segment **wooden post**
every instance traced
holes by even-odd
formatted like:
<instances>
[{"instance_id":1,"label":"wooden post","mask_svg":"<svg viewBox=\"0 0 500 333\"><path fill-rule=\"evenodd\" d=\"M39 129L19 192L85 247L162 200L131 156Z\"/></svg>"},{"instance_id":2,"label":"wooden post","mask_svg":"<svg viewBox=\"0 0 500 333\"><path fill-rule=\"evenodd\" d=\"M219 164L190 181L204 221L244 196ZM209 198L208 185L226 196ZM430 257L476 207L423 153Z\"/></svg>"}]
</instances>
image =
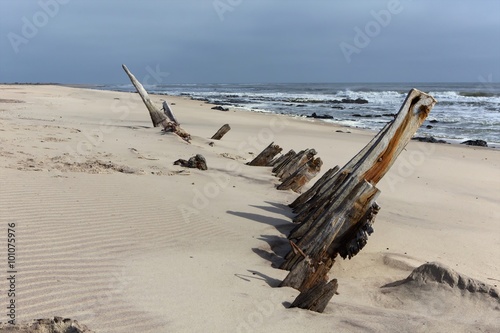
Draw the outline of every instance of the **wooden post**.
<instances>
[{"instance_id":1,"label":"wooden post","mask_svg":"<svg viewBox=\"0 0 500 333\"><path fill-rule=\"evenodd\" d=\"M253 166L268 166L268 165L273 158L282 151L282 148L277 145L274 145L274 142L273 142L268 146L256 157L250 162L246 164Z\"/></svg>"},{"instance_id":2,"label":"wooden post","mask_svg":"<svg viewBox=\"0 0 500 333\"><path fill-rule=\"evenodd\" d=\"M158 127L164 123L167 119L165 115L157 108L153 104L149 97L147 92L142 85L128 69L123 63L122 67L128 76L138 93L141 97L149 112L154 127Z\"/></svg>"},{"instance_id":3,"label":"wooden post","mask_svg":"<svg viewBox=\"0 0 500 333\"><path fill-rule=\"evenodd\" d=\"M308 199L301 211L301 224L291 233L298 241L286 257L282 267L291 271L281 285L295 287L302 292L293 305L321 312L333 294L326 288L327 274L338 254L345 258L354 256L366 244L367 236L373 231L371 226L380 207L374 202L380 192L375 186L391 167L418 128L423 122L436 102L432 97L413 88L408 94L398 114L392 122L388 124L352 159L338 172L325 177L325 181L304 197ZM298 208L299 202L293 205ZM323 305L317 308L318 302Z\"/></svg>"},{"instance_id":4,"label":"wooden post","mask_svg":"<svg viewBox=\"0 0 500 333\"><path fill-rule=\"evenodd\" d=\"M232 128L228 125L230 124L225 124L210 138L215 140L219 140Z\"/></svg>"}]
</instances>

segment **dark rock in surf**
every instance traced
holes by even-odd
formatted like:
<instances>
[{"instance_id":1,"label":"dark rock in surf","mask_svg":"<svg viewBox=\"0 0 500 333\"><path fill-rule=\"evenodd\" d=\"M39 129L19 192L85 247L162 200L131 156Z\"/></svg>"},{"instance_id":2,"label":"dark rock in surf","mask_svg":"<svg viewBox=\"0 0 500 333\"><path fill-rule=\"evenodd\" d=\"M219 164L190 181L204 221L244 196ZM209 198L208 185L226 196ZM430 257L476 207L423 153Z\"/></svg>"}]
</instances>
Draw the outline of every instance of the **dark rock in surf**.
<instances>
[{"instance_id":1,"label":"dark rock in surf","mask_svg":"<svg viewBox=\"0 0 500 333\"><path fill-rule=\"evenodd\" d=\"M229 111L229 109L219 105L217 106L210 108L214 110L225 111Z\"/></svg>"},{"instance_id":2,"label":"dark rock in surf","mask_svg":"<svg viewBox=\"0 0 500 333\"><path fill-rule=\"evenodd\" d=\"M468 140L461 143L462 144L463 144L471 146L488 147L488 145L486 141L482 140Z\"/></svg>"},{"instance_id":3,"label":"dark rock in surf","mask_svg":"<svg viewBox=\"0 0 500 333\"><path fill-rule=\"evenodd\" d=\"M333 119L334 117L330 115L319 115L314 112L314 114L313 112L310 116L306 116L309 118L322 119Z\"/></svg>"},{"instance_id":4,"label":"dark rock in surf","mask_svg":"<svg viewBox=\"0 0 500 333\"><path fill-rule=\"evenodd\" d=\"M421 142L436 143L442 143L446 144L447 142L444 140L440 140L433 137L415 137L411 139L414 140Z\"/></svg>"},{"instance_id":5,"label":"dark rock in surf","mask_svg":"<svg viewBox=\"0 0 500 333\"><path fill-rule=\"evenodd\" d=\"M345 98L341 100L333 100L332 103L336 103L353 104L367 104L368 102L369 101L361 98L354 99L346 98Z\"/></svg>"},{"instance_id":6,"label":"dark rock in surf","mask_svg":"<svg viewBox=\"0 0 500 333\"><path fill-rule=\"evenodd\" d=\"M360 114L354 114L351 116L355 117L372 118L381 118L382 116L383 115L377 114L368 114L364 115Z\"/></svg>"}]
</instances>

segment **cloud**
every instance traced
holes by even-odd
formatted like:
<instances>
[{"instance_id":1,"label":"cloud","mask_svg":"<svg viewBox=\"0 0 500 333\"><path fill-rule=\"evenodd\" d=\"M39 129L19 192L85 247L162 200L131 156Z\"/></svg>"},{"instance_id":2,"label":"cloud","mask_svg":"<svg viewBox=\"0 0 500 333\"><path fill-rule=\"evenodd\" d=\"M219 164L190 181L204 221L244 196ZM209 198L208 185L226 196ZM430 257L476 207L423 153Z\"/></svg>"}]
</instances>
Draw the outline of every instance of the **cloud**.
<instances>
[{"instance_id":1,"label":"cloud","mask_svg":"<svg viewBox=\"0 0 500 333\"><path fill-rule=\"evenodd\" d=\"M172 74L167 78L172 83L201 82L303 82L404 81L473 81L480 75L492 74L496 81L500 76L500 45L495 42L500 32L498 16L500 4L497 0L461 1L406 1L402 0L308 1L219 0L228 7L223 12L210 0L158 1L147 0L138 2L83 0L42 0L35 2L0 0L0 81L56 81L66 83L85 83L126 82L120 66L124 62L139 75L146 75L146 68L158 66ZM27 43L18 45L19 52L15 53L7 36L12 32L22 36L23 18L30 20L43 9L40 4L61 1L57 14L50 18ZM341 48L341 43L354 44L357 28L362 31L373 22L377 22L374 14L388 9L392 5L399 5L403 10L391 16L389 24L380 26L370 38L369 44L353 54L348 62Z\"/></svg>"}]
</instances>

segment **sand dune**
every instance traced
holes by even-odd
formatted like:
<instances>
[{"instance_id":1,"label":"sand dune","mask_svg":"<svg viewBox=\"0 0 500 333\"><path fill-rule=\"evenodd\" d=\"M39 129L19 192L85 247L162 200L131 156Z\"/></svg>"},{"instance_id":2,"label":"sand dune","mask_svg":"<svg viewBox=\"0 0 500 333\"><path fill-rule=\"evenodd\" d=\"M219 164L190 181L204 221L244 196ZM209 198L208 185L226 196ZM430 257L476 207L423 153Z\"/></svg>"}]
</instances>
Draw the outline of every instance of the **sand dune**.
<instances>
[{"instance_id":1,"label":"sand dune","mask_svg":"<svg viewBox=\"0 0 500 333\"><path fill-rule=\"evenodd\" d=\"M296 193L275 190L277 180L268 169L244 165L273 140L286 149L315 148L324 163L323 172L337 164L343 165L371 139L373 133L350 129L351 133L339 133L336 126L275 115L211 110L209 105L181 98L167 97L183 127L193 135L192 145L152 127L146 109L136 94L47 86L0 86L0 168L1 172L0 215L1 223L16 222L18 279L16 296L18 321L59 316L75 319L97 332L334 332L495 332L500 330L500 311L498 297L436 282L402 283L417 266L437 260L457 272L497 288L500 281L500 245L499 222L500 154L496 150L411 142L387 177L380 183L382 208L367 246L352 260L336 262L330 275L339 279L339 292L323 314L287 308L297 295L297 290L276 287L288 273L275 268L288 250L286 235L293 228L291 211L286 205L296 197ZM173 161L200 153L207 159L207 172L173 166ZM223 123L229 123L233 129L212 147L209 139ZM159 106L165 96L151 96ZM9 300L3 294L2 305Z\"/></svg>"}]
</instances>

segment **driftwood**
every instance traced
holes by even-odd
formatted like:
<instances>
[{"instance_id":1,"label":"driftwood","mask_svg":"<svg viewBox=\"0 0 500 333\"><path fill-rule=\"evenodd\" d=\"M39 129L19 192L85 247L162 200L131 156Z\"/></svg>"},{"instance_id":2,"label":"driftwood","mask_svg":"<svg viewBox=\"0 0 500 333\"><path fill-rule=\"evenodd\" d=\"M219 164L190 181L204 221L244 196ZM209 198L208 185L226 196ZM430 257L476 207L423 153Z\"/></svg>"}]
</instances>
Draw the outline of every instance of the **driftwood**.
<instances>
[{"instance_id":1,"label":"driftwood","mask_svg":"<svg viewBox=\"0 0 500 333\"><path fill-rule=\"evenodd\" d=\"M167 121L167 117L157 108L154 105L149 97L148 93L142 85L128 69L123 63L122 67L126 73L142 99L148 110L154 127L158 127Z\"/></svg>"},{"instance_id":2,"label":"driftwood","mask_svg":"<svg viewBox=\"0 0 500 333\"><path fill-rule=\"evenodd\" d=\"M306 184L320 172L321 167L323 163L319 157L317 158L313 158L308 161L293 173L287 178L283 180L281 184L277 186L277 190L287 190L291 189L295 192L300 193L302 187Z\"/></svg>"},{"instance_id":3,"label":"driftwood","mask_svg":"<svg viewBox=\"0 0 500 333\"><path fill-rule=\"evenodd\" d=\"M414 89L409 92L396 118L384 127L361 151L338 172L334 168L321 178L320 183L304 194L303 198L291 204L298 213L300 224L292 232L289 238L297 240L280 268L291 270L281 285L294 287L302 292L293 304L296 306L321 312L333 295L331 286L337 282L328 282L328 272L332 266L337 255L350 258L359 252L366 243L367 237L373 230L372 225L379 208L375 201L380 192L375 186L391 167L418 128L423 122L436 102L431 96Z\"/></svg>"},{"instance_id":4,"label":"driftwood","mask_svg":"<svg viewBox=\"0 0 500 333\"><path fill-rule=\"evenodd\" d=\"M154 127L163 126L165 132L172 132L176 134L184 140L190 142L191 138L190 134L180 127L179 123L173 114L173 113L166 102L163 102L163 108L165 113L163 113L157 108L154 105L149 97L148 93L142 85L128 69L123 63L122 67L128 76L135 88L137 92L141 97L148 110Z\"/></svg>"},{"instance_id":5,"label":"driftwood","mask_svg":"<svg viewBox=\"0 0 500 333\"><path fill-rule=\"evenodd\" d=\"M257 156L250 162L246 164L253 166L268 166L271 161L272 161L274 157L282 151L282 148L277 145L274 145L274 141L268 146Z\"/></svg>"},{"instance_id":6,"label":"driftwood","mask_svg":"<svg viewBox=\"0 0 500 333\"><path fill-rule=\"evenodd\" d=\"M225 124L210 138L215 140L219 140L232 128L228 125L230 124Z\"/></svg>"},{"instance_id":7,"label":"driftwood","mask_svg":"<svg viewBox=\"0 0 500 333\"><path fill-rule=\"evenodd\" d=\"M201 154L197 154L189 159L189 160L180 159L175 161L173 165L179 165L183 167L194 168L196 168L202 170L208 170L206 160Z\"/></svg>"}]
</instances>

